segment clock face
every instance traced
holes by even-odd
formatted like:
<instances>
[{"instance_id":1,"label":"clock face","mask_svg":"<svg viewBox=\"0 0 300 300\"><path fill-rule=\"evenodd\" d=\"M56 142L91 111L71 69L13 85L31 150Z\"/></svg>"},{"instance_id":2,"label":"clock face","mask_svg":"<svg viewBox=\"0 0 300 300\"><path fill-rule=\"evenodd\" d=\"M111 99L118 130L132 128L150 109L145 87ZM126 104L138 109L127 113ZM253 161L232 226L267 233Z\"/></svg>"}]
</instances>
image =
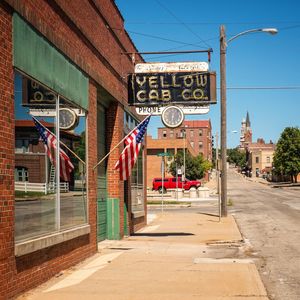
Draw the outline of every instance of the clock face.
<instances>
[{"instance_id":1,"label":"clock face","mask_svg":"<svg viewBox=\"0 0 300 300\"><path fill-rule=\"evenodd\" d=\"M63 129L68 130L74 128L77 122L77 118L76 114L72 109L66 108L61 108L59 111L59 119L60 129Z\"/></svg>"},{"instance_id":2,"label":"clock face","mask_svg":"<svg viewBox=\"0 0 300 300\"><path fill-rule=\"evenodd\" d=\"M166 126L171 128L175 128L181 125L184 119L184 114L182 110L179 107L175 106L169 106L165 108L162 114L162 121L165 125Z\"/></svg>"}]
</instances>

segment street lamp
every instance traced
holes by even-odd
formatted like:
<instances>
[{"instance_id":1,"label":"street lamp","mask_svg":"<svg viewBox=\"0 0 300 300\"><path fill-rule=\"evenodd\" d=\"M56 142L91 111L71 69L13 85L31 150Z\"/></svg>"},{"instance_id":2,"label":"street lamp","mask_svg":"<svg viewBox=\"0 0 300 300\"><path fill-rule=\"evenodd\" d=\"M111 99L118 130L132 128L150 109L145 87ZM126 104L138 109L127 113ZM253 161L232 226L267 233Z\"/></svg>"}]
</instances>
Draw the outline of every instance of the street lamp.
<instances>
[{"instance_id":1,"label":"street lamp","mask_svg":"<svg viewBox=\"0 0 300 300\"><path fill-rule=\"evenodd\" d=\"M279 31L275 28L271 28L251 29L240 33L230 38L226 44L225 26L221 24L220 31L220 68L221 102L221 171L221 212L222 216L227 217L227 159L226 131L226 96L226 53L227 45L233 40L241 36L249 33L260 32L264 32L269 33L273 35Z\"/></svg>"}]
</instances>

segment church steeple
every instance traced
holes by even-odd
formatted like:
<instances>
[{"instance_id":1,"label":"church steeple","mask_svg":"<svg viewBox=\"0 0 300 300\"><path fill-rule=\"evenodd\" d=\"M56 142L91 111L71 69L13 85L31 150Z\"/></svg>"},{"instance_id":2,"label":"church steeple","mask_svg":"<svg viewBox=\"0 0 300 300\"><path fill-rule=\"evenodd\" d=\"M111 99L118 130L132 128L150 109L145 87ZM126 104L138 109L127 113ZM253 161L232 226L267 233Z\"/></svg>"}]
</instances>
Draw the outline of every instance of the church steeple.
<instances>
[{"instance_id":1,"label":"church steeple","mask_svg":"<svg viewBox=\"0 0 300 300\"><path fill-rule=\"evenodd\" d=\"M247 112L246 119L246 127L249 128L251 127L250 119L248 110Z\"/></svg>"},{"instance_id":2,"label":"church steeple","mask_svg":"<svg viewBox=\"0 0 300 300\"><path fill-rule=\"evenodd\" d=\"M242 121L240 141L240 148L245 149L251 142L252 144L252 132L250 120L249 113L247 110L246 121L244 118Z\"/></svg>"}]
</instances>

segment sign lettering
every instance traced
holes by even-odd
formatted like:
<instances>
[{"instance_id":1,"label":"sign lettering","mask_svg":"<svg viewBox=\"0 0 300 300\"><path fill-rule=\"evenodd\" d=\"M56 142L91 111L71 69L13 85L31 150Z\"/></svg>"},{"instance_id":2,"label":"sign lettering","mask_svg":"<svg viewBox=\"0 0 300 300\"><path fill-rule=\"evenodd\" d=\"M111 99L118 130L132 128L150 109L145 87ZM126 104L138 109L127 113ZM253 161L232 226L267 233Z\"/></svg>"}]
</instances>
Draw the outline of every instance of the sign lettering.
<instances>
[{"instance_id":1,"label":"sign lettering","mask_svg":"<svg viewBox=\"0 0 300 300\"><path fill-rule=\"evenodd\" d=\"M137 73L129 75L128 88L128 94L129 104L137 106L142 106L168 104L172 103L185 105L198 104L207 104L216 103L216 80L214 72L198 72L188 73L181 72L177 73Z\"/></svg>"}]
</instances>

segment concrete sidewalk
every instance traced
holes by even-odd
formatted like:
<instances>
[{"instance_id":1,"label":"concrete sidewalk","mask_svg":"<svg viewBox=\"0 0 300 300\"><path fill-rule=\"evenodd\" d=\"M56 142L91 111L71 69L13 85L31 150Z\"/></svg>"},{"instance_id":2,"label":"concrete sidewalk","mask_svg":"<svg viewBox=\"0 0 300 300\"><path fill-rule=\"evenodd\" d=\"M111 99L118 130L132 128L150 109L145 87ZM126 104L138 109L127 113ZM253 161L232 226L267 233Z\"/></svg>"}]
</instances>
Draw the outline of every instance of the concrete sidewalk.
<instances>
[{"instance_id":1,"label":"concrete sidewalk","mask_svg":"<svg viewBox=\"0 0 300 300\"><path fill-rule=\"evenodd\" d=\"M266 292L255 266L250 257L251 251L243 241L234 219L231 215L218 223L218 217L193 211L187 213L175 211L170 213L157 214L151 224L135 235L120 241L106 241L99 243L99 253L73 268L64 272L60 277L53 279L36 289L24 295L18 299L85 299L110 299L115 300L156 299L248 299L268 299Z\"/></svg>"}]
</instances>

